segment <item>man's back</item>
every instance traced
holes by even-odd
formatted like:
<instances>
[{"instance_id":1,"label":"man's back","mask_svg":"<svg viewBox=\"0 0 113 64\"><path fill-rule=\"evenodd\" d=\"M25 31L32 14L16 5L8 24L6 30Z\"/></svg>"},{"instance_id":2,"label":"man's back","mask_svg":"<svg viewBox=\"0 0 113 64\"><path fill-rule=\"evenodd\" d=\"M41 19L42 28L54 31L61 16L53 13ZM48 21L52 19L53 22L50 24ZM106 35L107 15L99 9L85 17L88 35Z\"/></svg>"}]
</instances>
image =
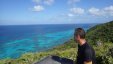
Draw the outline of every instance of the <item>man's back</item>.
<instances>
[{"instance_id":1,"label":"man's back","mask_svg":"<svg viewBox=\"0 0 113 64\"><path fill-rule=\"evenodd\" d=\"M96 64L95 53L93 48L86 42L86 43L82 45L83 46L78 45L78 53L77 60L77 64L84 64L84 61L88 61L86 62L92 61L92 64Z\"/></svg>"}]
</instances>

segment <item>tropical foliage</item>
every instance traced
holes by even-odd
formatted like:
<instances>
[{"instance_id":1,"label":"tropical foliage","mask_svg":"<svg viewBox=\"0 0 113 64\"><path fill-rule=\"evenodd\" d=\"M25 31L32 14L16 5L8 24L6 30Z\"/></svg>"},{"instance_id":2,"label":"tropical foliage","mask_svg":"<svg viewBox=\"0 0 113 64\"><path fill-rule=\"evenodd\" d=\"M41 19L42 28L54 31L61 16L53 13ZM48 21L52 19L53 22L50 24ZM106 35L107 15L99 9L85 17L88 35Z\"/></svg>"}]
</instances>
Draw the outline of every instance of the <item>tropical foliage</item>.
<instances>
[{"instance_id":1,"label":"tropical foliage","mask_svg":"<svg viewBox=\"0 0 113 64\"><path fill-rule=\"evenodd\" d=\"M89 42L93 43L97 43L99 41L100 42L104 42L102 43L107 42L113 42L113 21L110 21L110 22L102 24L99 24L93 27L87 31L87 38Z\"/></svg>"}]
</instances>

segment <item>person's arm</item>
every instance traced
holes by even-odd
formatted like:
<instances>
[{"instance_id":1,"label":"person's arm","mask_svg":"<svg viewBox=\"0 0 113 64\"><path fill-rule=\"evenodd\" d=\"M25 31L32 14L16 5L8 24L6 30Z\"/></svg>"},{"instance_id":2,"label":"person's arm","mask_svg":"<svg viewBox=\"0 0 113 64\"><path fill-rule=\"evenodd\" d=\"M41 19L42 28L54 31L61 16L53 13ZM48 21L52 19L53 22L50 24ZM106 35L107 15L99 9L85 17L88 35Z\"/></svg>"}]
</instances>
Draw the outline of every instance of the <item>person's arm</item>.
<instances>
[{"instance_id":1,"label":"person's arm","mask_svg":"<svg viewBox=\"0 0 113 64\"><path fill-rule=\"evenodd\" d=\"M85 55L84 64L92 64L92 54L91 49L87 49L85 52Z\"/></svg>"},{"instance_id":2,"label":"person's arm","mask_svg":"<svg viewBox=\"0 0 113 64\"><path fill-rule=\"evenodd\" d=\"M92 64L92 61L91 61L86 62L85 60L84 64Z\"/></svg>"}]
</instances>

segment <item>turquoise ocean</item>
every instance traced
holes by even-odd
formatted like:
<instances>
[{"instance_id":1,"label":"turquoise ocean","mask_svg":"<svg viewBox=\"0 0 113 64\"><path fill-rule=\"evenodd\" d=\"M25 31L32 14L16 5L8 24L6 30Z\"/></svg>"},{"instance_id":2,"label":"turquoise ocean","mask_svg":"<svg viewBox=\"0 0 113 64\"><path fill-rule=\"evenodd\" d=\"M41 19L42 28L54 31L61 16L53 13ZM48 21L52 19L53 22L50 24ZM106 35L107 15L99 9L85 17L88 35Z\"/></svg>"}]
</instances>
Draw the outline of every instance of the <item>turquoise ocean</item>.
<instances>
[{"instance_id":1,"label":"turquoise ocean","mask_svg":"<svg viewBox=\"0 0 113 64\"><path fill-rule=\"evenodd\" d=\"M58 46L64 43L72 38L73 38L73 34L75 29L76 28L80 27L85 29L86 32L89 28L90 28L96 24L46 24L43 25L4 25L0 26L0 59L7 58L17 58L21 56L21 55L26 53L31 52L36 53L34 52L39 52L43 51L48 50L56 46Z\"/></svg>"}]
</instances>

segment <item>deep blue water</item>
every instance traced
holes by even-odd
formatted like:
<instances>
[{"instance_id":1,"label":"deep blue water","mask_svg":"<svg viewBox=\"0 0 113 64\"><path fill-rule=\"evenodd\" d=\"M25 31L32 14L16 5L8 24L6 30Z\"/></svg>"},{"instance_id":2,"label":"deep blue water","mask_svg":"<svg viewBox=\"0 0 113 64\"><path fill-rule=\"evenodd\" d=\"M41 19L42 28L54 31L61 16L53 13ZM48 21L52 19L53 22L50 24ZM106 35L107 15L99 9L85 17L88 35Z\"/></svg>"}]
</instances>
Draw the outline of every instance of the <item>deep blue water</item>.
<instances>
[{"instance_id":1,"label":"deep blue water","mask_svg":"<svg viewBox=\"0 0 113 64\"><path fill-rule=\"evenodd\" d=\"M21 56L19 55L21 55L28 52L38 52L47 50L59 45L60 45L67 41L73 37L74 29L78 27L81 27L85 29L86 30L95 25L96 24L56 24L52 25L14 25L4 26L0 26L0 59L7 58L7 57L12 58L17 58Z\"/></svg>"}]
</instances>

